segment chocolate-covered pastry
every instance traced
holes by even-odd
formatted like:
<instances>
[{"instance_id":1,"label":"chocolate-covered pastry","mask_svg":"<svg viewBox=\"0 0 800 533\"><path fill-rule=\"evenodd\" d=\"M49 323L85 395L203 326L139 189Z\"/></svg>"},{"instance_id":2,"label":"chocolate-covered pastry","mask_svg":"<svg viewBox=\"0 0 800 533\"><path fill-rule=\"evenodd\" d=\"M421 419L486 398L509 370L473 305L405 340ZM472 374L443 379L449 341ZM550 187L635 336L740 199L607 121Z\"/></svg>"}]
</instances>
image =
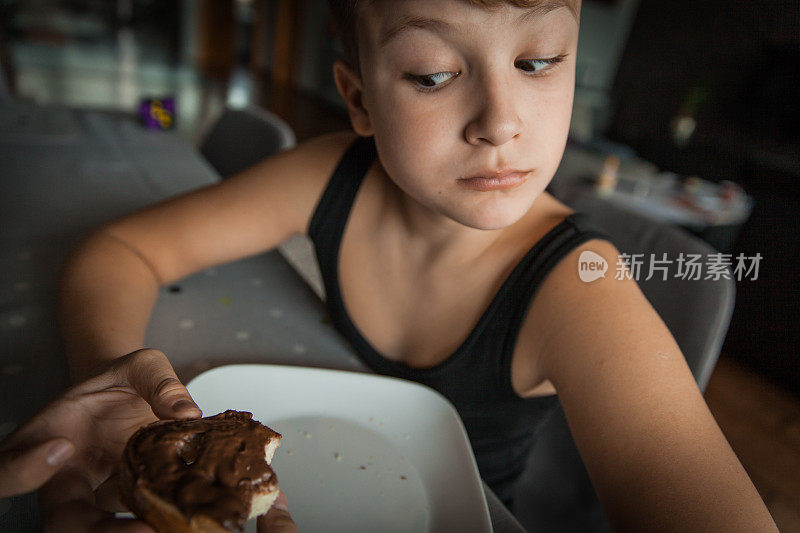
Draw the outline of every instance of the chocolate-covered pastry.
<instances>
[{"instance_id":1,"label":"chocolate-covered pastry","mask_svg":"<svg viewBox=\"0 0 800 533\"><path fill-rule=\"evenodd\" d=\"M277 479L269 464L282 436L251 418L251 413L229 410L216 416L192 420L172 420L158 421L139 430L130 438L124 451L120 476L122 501L131 511L158 531L183 532L242 530L247 520L266 513L278 495Z\"/></svg>"}]
</instances>

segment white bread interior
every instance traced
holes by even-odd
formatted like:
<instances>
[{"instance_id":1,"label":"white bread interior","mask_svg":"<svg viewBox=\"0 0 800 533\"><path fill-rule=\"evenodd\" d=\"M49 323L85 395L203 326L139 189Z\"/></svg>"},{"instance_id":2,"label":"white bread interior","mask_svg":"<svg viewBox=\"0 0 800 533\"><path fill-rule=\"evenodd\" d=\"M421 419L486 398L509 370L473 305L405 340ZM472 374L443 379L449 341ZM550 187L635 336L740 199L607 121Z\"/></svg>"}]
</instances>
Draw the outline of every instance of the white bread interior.
<instances>
[{"instance_id":1,"label":"white bread interior","mask_svg":"<svg viewBox=\"0 0 800 533\"><path fill-rule=\"evenodd\" d=\"M271 464L272 459L277 448L280 444L280 439L276 438L272 438L265 446L265 460L268 465Z\"/></svg>"},{"instance_id":2,"label":"white bread interior","mask_svg":"<svg viewBox=\"0 0 800 533\"><path fill-rule=\"evenodd\" d=\"M268 512L272 505L279 495L279 491L277 488L270 491L265 491L254 495L251 501L251 510L248 519L249 520L257 517Z\"/></svg>"},{"instance_id":3,"label":"white bread interior","mask_svg":"<svg viewBox=\"0 0 800 533\"><path fill-rule=\"evenodd\" d=\"M252 519L268 512L270 508L279 495L279 490L276 488L267 487L262 491L255 494L251 500L251 509L248 519ZM277 448L280 444L280 440L276 438L272 438L265 446L265 460L268 465L270 464Z\"/></svg>"}]
</instances>

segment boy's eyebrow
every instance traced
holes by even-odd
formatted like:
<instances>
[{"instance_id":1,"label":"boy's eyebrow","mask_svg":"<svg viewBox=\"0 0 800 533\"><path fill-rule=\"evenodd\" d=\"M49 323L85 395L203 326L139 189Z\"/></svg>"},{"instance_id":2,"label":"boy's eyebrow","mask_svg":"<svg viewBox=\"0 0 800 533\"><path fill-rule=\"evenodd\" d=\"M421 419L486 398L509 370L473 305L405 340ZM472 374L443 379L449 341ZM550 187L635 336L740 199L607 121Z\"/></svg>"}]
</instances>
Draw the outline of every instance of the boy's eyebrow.
<instances>
[{"instance_id":1,"label":"boy's eyebrow","mask_svg":"<svg viewBox=\"0 0 800 533\"><path fill-rule=\"evenodd\" d=\"M453 26L444 20L419 16L406 16L393 24L385 31L379 41L379 47L383 47L396 37L401 34L413 28L425 29L439 33L443 33L452 32ZM554 10L564 7L568 8L577 20L577 13L568 0L545 0L536 5L525 9L525 12L520 15L516 21L517 25L533 19L541 17Z\"/></svg>"}]
</instances>

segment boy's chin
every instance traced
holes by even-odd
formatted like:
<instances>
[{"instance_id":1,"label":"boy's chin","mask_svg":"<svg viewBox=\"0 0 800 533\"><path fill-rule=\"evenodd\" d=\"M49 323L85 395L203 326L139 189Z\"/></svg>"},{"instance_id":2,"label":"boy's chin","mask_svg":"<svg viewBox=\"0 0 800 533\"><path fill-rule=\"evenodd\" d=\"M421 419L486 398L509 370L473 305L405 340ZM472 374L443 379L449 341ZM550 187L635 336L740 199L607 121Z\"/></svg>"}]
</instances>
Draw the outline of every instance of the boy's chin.
<instances>
[{"instance_id":1,"label":"boy's chin","mask_svg":"<svg viewBox=\"0 0 800 533\"><path fill-rule=\"evenodd\" d=\"M496 230L500 230L511 226L520 220L528 210L520 206L496 206L492 209L486 209L464 213L451 213L449 217L465 226L475 229L489 231Z\"/></svg>"},{"instance_id":2,"label":"boy's chin","mask_svg":"<svg viewBox=\"0 0 800 533\"><path fill-rule=\"evenodd\" d=\"M528 183L523 187L507 193L478 193L458 196L457 204L450 204L451 209L447 216L463 225L471 228L490 231L505 229L517 223L529 212L536 200L540 197L547 182L537 182Z\"/></svg>"}]
</instances>

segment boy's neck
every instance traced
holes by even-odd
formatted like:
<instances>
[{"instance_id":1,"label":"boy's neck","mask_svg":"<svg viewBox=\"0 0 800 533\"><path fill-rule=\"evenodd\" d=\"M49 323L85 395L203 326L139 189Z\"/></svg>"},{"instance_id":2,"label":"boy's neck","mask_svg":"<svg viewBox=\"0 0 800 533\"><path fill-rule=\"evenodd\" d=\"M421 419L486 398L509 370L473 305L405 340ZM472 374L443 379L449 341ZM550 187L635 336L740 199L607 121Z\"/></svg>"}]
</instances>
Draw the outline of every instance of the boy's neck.
<instances>
[{"instance_id":1,"label":"boy's neck","mask_svg":"<svg viewBox=\"0 0 800 533\"><path fill-rule=\"evenodd\" d=\"M398 187L390 178L385 176L388 211L397 214L396 220L397 238L401 240L406 248L410 257L423 262L430 266L439 263L449 263L468 264L477 260L501 241L510 228L491 230L476 229L462 224L421 204Z\"/></svg>"}]
</instances>

